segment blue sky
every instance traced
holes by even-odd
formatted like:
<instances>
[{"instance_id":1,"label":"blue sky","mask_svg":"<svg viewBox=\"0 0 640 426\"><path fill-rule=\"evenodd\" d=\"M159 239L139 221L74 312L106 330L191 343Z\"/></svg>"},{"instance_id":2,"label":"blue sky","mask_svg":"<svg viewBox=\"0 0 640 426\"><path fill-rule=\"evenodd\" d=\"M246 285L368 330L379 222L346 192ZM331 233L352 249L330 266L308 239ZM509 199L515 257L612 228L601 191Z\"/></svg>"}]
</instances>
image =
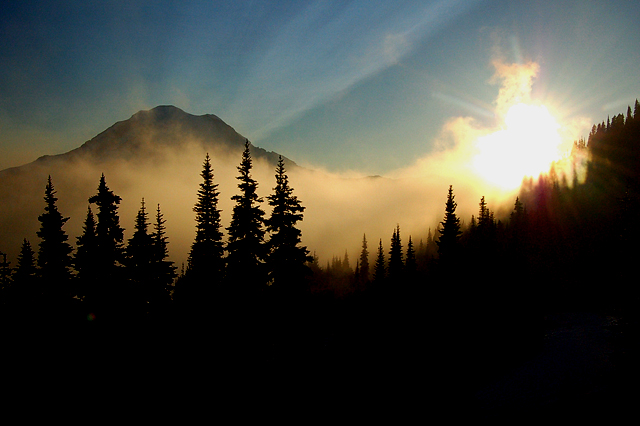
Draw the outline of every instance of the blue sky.
<instances>
[{"instance_id":1,"label":"blue sky","mask_svg":"<svg viewBox=\"0 0 640 426\"><path fill-rule=\"evenodd\" d=\"M257 145L284 154L293 160L337 171L350 170L379 175L407 165L433 151L435 141L447 120L468 115L484 126L495 125L494 109L499 87L493 79L495 58L508 63L537 62L540 70L534 82L532 98L551 107L560 122L582 117L594 122L626 110L640 95L640 2L611 1L424 1L330 1L128 1L117 2L43 1L2 2L0 20L0 169L25 164L44 154L57 154L73 149L113 124L140 110L171 103L193 114L216 114Z\"/></svg>"}]
</instances>

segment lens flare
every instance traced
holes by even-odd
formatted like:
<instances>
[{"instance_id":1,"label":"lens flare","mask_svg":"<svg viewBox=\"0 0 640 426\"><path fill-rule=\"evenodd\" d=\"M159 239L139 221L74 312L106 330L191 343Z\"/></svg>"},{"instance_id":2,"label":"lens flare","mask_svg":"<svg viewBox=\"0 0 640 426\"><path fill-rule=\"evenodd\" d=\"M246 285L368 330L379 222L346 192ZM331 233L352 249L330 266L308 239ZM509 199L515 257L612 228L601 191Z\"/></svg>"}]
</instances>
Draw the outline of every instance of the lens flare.
<instances>
[{"instance_id":1,"label":"lens flare","mask_svg":"<svg viewBox=\"0 0 640 426\"><path fill-rule=\"evenodd\" d=\"M504 189L515 189L520 185L524 177L533 176L548 172L552 163L562 158L562 139L559 133L560 126L544 105L532 105L520 103L510 107L504 118L504 127L497 131L477 139L476 144L476 154L472 162L473 169L481 177L491 183Z\"/></svg>"}]
</instances>

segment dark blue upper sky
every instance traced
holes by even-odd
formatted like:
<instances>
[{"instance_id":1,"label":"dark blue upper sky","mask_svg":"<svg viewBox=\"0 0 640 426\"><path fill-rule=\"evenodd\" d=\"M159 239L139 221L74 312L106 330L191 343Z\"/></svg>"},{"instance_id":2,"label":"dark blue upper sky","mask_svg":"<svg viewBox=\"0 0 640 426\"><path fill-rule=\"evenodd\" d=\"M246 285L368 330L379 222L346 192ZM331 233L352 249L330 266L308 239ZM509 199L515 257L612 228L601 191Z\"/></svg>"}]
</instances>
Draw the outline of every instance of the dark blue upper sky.
<instances>
[{"instance_id":1,"label":"dark blue upper sky","mask_svg":"<svg viewBox=\"0 0 640 426\"><path fill-rule=\"evenodd\" d=\"M170 103L194 114L216 114L257 145L280 152L297 161L342 170L382 173L401 167L430 152L446 120L469 115L485 126L495 125L494 110L499 87L491 78L495 71L492 61L498 58L509 63L536 61L540 70L533 86L532 98L549 106L561 123L582 118L591 123L623 111L640 96L640 2L616 1L507 1L343 0L198 2L194 1L130 1L101 2L61 1L4 1L0 11L0 169L26 163L41 155L61 153L77 147L115 122L126 119L139 110Z\"/></svg>"}]
</instances>

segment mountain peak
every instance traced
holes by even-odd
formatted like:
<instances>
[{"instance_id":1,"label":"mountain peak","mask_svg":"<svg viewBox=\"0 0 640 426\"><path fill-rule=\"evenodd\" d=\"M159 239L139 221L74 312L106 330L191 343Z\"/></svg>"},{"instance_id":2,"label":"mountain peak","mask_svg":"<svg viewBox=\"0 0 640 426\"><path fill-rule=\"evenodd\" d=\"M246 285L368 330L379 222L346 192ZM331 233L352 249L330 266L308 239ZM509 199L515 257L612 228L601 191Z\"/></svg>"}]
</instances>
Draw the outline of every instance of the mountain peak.
<instances>
[{"instance_id":1,"label":"mountain peak","mask_svg":"<svg viewBox=\"0 0 640 426\"><path fill-rule=\"evenodd\" d=\"M197 144L209 151L221 151L240 154L247 139L214 114L194 115L172 105L160 105L148 110L141 110L132 115L129 119L117 122L77 148L66 153L52 156L43 156L35 161L41 164L56 161L62 161L66 158L84 158L93 162L100 163L111 160L133 159L139 161L155 157L161 147L181 150L189 144ZM279 154L251 145L251 152L254 157L265 159L276 166ZM291 160L283 157L288 164L296 166Z\"/></svg>"},{"instance_id":2,"label":"mountain peak","mask_svg":"<svg viewBox=\"0 0 640 426\"><path fill-rule=\"evenodd\" d=\"M187 117L193 117L213 119L217 121L224 122L219 117L213 114L195 115L186 112L180 108L173 105L160 105L148 110L141 110L135 113L131 117L131 119L153 119L161 121L171 119L183 119Z\"/></svg>"},{"instance_id":3,"label":"mountain peak","mask_svg":"<svg viewBox=\"0 0 640 426\"><path fill-rule=\"evenodd\" d=\"M210 154L220 178L224 178L235 172L235 165L239 164L246 139L223 121L214 115L192 115L172 105L162 105L149 110L139 111L126 120L117 122L76 149L62 154L43 156L33 162L17 167L0 171L0 241L3 245L19 248L24 237L36 234L39 221L24 218L37 218L41 212L42 190L48 176L52 176L67 216L81 217L86 213L87 199L95 190L95 185L101 173L109 175L111 185L118 185L125 194L134 194L138 198L149 191L159 197L157 201L176 202L167 188L180 188L179 193L186 193L184 183L193 181L193 190L195 194L205 151ZM278 163L278 154L250 145L252 158L260 160L261 167L269 168L272 175ZM296 164L286 159L287 166ZM186 167L195 167L190 172Z\"/></svg>"},{"instance_id":4,"label":"mountain peak","mask_svg":"<svg viewBox=\"0 0 640 426\"><path fill-rule=\"evenodd\" d=\"M238 133L221 119L213 115L192 115L173 105L161 105L151 109L138 111L128 119L116 123L85 143L77 149L72 151L76 154L84 153L94 156L100 161L112 157L127 157L140 154L144 151L155 147L166 146L178 147L186 143L198 143L205 147L214 146L221 146L236 149L242 147L246 138Z\"/></svg>"},{"instance_id":5,"label":"mountain peak","mask_svg":"<svg viewBox=\"0 0 640 426\"><path fill-rule=\"evenodd\" d=\"M42 165L61 162L73 158L77 159L81 158L99 164L113 160L126 160L147 161L155 157L164 148L182 150L189 144L197 144L211 152L223 152L240 154L247 139L214 114L195 115L188 113L173 105L160 105L148 110L141 110L132 115L129 119L117 122L77 148L62 154L42 156L32 163ZM275 166L278 162L279 154L268 151L251 144L251 152L254 157L264 159ZM283 156L287 164L295 166L294 162Z\"/></svg>"},{"instance_id":6,"label":"mountain peak","mask_svg":"<svg viewBox=\"0 0 640 426\"><path fill-rule=\"evenodd\" d=\"M182 117L188 115L192 115L187 113L181 109L175 106L171 105L160 105L148 110L141 110L135 113L131 117L131 119L149 118L162 119L178 117Z\"/></svg>"}]
</instances>

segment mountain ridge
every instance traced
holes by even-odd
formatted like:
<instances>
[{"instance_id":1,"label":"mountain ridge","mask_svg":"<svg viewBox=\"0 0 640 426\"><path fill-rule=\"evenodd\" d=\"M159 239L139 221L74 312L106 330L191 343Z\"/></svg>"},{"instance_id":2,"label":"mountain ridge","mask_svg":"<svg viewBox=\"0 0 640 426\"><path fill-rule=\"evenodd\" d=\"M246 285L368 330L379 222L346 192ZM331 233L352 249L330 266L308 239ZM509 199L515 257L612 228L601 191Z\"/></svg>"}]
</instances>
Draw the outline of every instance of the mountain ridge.
<instances>
[{"instance_id":1,"label":"mountain ridge","mask_svg":"<svg viewBox=\"0 0 640 426\"><path fill-rule=\"evenodd\" d=\"M210 147L214 149L226 148L233 152L239 152L243 149L246 138L216 115L212 114L194 115L172 105L160 105L148 110L141 110L133 114L129 119L118 121L76 148L60 154L44 155L29 163L0 170L0 175L7 171L15 171L26 166L69 159L84 159L100 163L112 159L130 159L135 156L152 155L153 150L159 148L180 148L186 144L195 142L206 148ZM253 157L257 159L265 159L274 166L277 162L280 154L256 146L250 143L250 149ZM288 167L297 167L294 161L282 156Z\"/></svg>"},{"instance_id":2,"label":"mountain ridge","mask_svg":"<svg viewBox=\"0 0 640 426\"><path fill-rule=\"evenodd\" d=\"M139 111L129 118L115 123L78 147L61 154L41 156L32 162L0 171L0 252L8 253L13 262L23 238L36 242L36 233L40 225L38 218L44 206L42 200L47 177L51 175L61 214L72 218L65 227L71 243L81 231L82 222L86 214L89 197L95 193L101 173L105 175L108 184L123 200L121 207L121 219L126 223L134 216L142 197L152 204L161 204L168 220L174 220L178 217L186 217L179 227L174 225L175 234L186 235L192 231L190 213L198 187L202 163L206 153L210 154L216 175L216 181L225 195L224 203L228 203L228 194L235 190L237 169L247 139L217 116L210 114L195 116L169 104ZM269 188L280 154L250 144L256 179L263 183L265 191ZM300 166L283 156L288 172Z\"/></svg>"}]
</instances>

